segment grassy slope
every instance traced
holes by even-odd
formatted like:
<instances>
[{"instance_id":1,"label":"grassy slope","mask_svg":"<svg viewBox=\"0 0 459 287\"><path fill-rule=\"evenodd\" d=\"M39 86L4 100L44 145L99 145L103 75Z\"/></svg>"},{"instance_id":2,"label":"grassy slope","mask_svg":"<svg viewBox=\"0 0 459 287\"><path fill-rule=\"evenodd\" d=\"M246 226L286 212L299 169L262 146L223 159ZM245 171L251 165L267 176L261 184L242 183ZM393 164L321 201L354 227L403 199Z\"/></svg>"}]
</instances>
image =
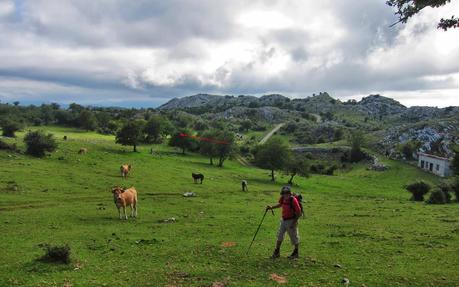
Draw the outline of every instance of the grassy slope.
<instances>
[{"instance_id":1,"label":"grassy slope","mask_svg":"<svg viewBox=\"0 0 459 287\"><path fill-rule=\"evenodd\" d=\"M161 158L148 155L149 146L141 147L139 153L131 153L129 147L116 146L112 137L59 128L50 128L59 140L59 150L43 160L22 155L8 156L7 152L0 151L0 227L2 238L0 245L0 286L61 286L66 282L79 286L162 286L167 285L200 286L227 279L231 286L275 286L268 276L274 272L287 277L290 286L337 286L343 277L348 277L355 286L455 286L459 280L459 275L453 266L459 265L459 205L434 206L411 202L401 186L418 178L433 181L437 179L412 167L390 161L391 170L383 173L368 171L360 165L349 173L331 177L315 176L308 179L297 179L298 186L293 189L304 194L306 217L300 222L301 258L293 263L285 258L291 247L285 244L282 252L283 258L274 262L268 259L274 244L279 214L267 216L249 256L244 254L262 215L264 206L276 202L280 185L288 179L279 177L279 184L270 184L267 171L243 167L229 160L223 169L209 166L207 159L194 155L181 156L168 147L160 146ZM120 221L108 189L115 184L134 185L139 193L139 216L137 220ZM68 244L72 247L72 264L68 267L34 262L42 253L39 243ZM125 181L120 178L118 169L121 163L133 163L132 177ZM192 183L191 171L201 171L206 177L203 185ZM239 183L243 178L248 180L250 193L241 193ZM19 183L19 192L5 190L8 180ZM197 192L198 198L183 198L180 194L187 191ZM165 224L157 221L175 216L177 223ZM79 147L88 147L88 155L76 155ZM235 241L235 247L222 247L222 242ZM60 140L64 134L68 135L69 141ZM137 243L141 238L148 241Z\"/></svg>"}]
</instances>

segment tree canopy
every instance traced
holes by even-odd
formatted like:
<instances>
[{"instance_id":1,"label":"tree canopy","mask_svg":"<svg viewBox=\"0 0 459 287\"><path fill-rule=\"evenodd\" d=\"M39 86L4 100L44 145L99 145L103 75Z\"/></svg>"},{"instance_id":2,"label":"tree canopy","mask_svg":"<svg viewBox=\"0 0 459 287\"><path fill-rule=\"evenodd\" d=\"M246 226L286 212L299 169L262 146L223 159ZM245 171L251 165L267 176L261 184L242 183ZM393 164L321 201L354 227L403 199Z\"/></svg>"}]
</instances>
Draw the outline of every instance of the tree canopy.
<instances>
[{"instance_id":1,"label":"tree canopy","mask_svg":"<svg viewBox=\"0 0 459 287\"><path fill-rule=\"evenodd\" d=\"M174 133L170 139L169 144L171 146L180 148L182 150L182 154L185 154L186 149L187 150L192 150L196 145L196 141L195 139L190 137L191 133L191 131L187 129L182 129Z\"/></svg>"},{"instance_id":2,"label":"tree canopy","mask_svg":"<svg viewBox=\"0 0 459 287\"><path fill-rule=\"evenodd\" d=\"M288 182L291 186L293 184L293 180L296 175L305 176L303 177L308 177L309 175L308 170L309 172L309 165L308 160L305 156L301 155L295 155L295 157L293 157L286 163L285 167L285 171L289 176L290 174L290 178Z\"/></svg>"},{"instance_id":3,"label":"tree canopy","mask_svg":"<svg viewBox=\"0 0 459 287\"><path fill-rule=\"evenodd\" d=\"M118 143L124 145L129 145L133 146L133 151L135 152L137 151L136 146L141 143L143 139L143 129L145 124L144 121L138 120L135 121L129 121L117 132L116 137L116 143Z\"/></svg>"},{"instance_id":4,"label":"tree canopy","mask_svg":"<svg viewBox=\"0 0 459 287\"><path fill-rule=\"evenodd\" d=\"M385 3L391 7L395 7L396 11L395 13L398 17L398 21L391 26L395 25L399 23L405 23L412 17L418 13L422 10L427 7L437 8L443 6L452 0L389 0ZM451 28L459 28L459 19L453 15L449 18L445 19L443 17L437 25L437 29L442 29L445 31Z\"/></svg>"},{"instance_id":5,"label":"tree canopy","mask_svg":"<svg viewBox=\"0 0 459 287\"><path fill-rule=\"evenodd\" d=\"M264 144L257 147L254 152L255 158L255 162L259 167L269 169L271 170L271 180L275 182L274 171L276 170L280 170L284 168L285 164L289 161L290 155L289 147L281 138L277 137L273 137Z\"/></svg>"}]
</instances>

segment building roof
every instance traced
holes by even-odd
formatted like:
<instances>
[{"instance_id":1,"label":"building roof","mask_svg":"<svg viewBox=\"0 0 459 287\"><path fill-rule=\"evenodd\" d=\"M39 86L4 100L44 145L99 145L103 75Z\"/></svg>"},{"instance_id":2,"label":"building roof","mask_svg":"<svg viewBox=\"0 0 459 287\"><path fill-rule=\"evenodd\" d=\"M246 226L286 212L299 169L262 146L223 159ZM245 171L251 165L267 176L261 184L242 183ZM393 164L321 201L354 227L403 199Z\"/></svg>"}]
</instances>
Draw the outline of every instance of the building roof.
<instances>
[{"instance_id":1,"label":"building roof","mask_svg":"<svg viewBox=\"0 0 459 287\"><path fill-rule=\"evenodd\" d=\"M434 155L423 153L419 152L418 154L419 156L423 156L437 159L442 160L449 161L449 159L447 158Z\"/></svg>"}]
</instances>

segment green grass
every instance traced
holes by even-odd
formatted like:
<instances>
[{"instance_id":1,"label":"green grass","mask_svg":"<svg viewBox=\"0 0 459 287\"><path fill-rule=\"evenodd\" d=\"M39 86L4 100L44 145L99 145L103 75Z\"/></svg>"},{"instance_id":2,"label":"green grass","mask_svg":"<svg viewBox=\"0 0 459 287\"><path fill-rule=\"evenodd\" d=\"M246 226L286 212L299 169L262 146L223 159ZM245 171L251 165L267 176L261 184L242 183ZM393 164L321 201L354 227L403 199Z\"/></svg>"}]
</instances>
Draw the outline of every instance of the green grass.
<instances>
[{"instance_id":1,"label":"green grass","mask_svg":"<svg viewBox=\"0 0 459 287\"><path fill-rule=\"evenodd\" d=\"M245 253L267 204L276 203L281 185L289 178L279 175L276 185L269 182L269 171L243 167L232 161L225 162L224 168L209 166L206 158L191 154L183 156L167 146L155 147L162 157L153 156L148 153L150 146L141 146L138 153L132 153L131 148L115 145L113 137L69 129L49 127L59 141L59 150L42 159L0 151L0 222L2 238L0 242L0 286L62 286L67 283L76 286L209 286L214 282L226 280L230 286L277 286L276 282L269 279L271 272L287 277L288 286L339 286L343 277L349 278L353 286L457 286L459 279L459 204L438 206L412 202L402 186L419 178L435 183L438 179L411 166L392 161L385 161L391 168L386 172L367 171L363 165L356 165L352 171L334 176L313 176L309 179L297 178L293 191L303 193L306 217L300 221L300 259L292 262L285 258L292 249L287 240L282 249L282 258L276 261L268 260L274 246L279 217L278 209L275 217L268 214L248 257ZM109 189L114 185L135 186L139 194L139 215L137 219L119 220ZM69 266L43 263L35 260L44 254L38 244L70 245L72 262ZM125 181L119 175L119 165L130 162L133 166L132 175ZM204 184L193 184L190 173L195 171L205 174ZM248 179L249 193L240 192L240 179ZM180 195L188 190L197 193L197 197L185 198ZM158 221L175 216L176 223L165 224ZM77 155L80 146L88 148L88 155ZM13 180L19 186L17 191L6 189ZM236 242L234 247L223 247L222 242ZM16 140L20 145L23 133ZM67 141L62 140L63 135L69 136Z\"/></svg>"}]
</instances>

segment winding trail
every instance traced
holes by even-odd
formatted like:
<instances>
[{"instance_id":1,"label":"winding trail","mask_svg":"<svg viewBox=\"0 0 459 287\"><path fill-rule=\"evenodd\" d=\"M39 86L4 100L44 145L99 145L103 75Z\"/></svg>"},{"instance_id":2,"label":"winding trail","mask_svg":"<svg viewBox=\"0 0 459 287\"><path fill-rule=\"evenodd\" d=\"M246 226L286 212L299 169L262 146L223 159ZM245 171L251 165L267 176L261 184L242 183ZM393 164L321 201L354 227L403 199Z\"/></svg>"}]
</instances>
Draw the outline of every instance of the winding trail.
<instances>
[{"instance_id":1,"label":"winding trail","mask_svg":"<svg viewBox=\"0 0 459 287\"><path fill-rule=\"evenodd\" d=\"M263 144L276 132L284 125L285 125L285 123L281 123L281 124L276 125L267 135L260 140L259 144Z\"/></svg>"},{"instance_id":2,"label":"winding trail","mask_svg":"<svg viewBox=\"0 0 459 287\"><path fill-rule=\"evenodd\" d=\"M260 140L259 144L263 144L277 131L286 123L282 123L277 125L274 128ZM242 166L250 167L253 165L245 159L245 158L238 154L237 155L236 153L235 158Z\"/></svg>"}]
</instances>

